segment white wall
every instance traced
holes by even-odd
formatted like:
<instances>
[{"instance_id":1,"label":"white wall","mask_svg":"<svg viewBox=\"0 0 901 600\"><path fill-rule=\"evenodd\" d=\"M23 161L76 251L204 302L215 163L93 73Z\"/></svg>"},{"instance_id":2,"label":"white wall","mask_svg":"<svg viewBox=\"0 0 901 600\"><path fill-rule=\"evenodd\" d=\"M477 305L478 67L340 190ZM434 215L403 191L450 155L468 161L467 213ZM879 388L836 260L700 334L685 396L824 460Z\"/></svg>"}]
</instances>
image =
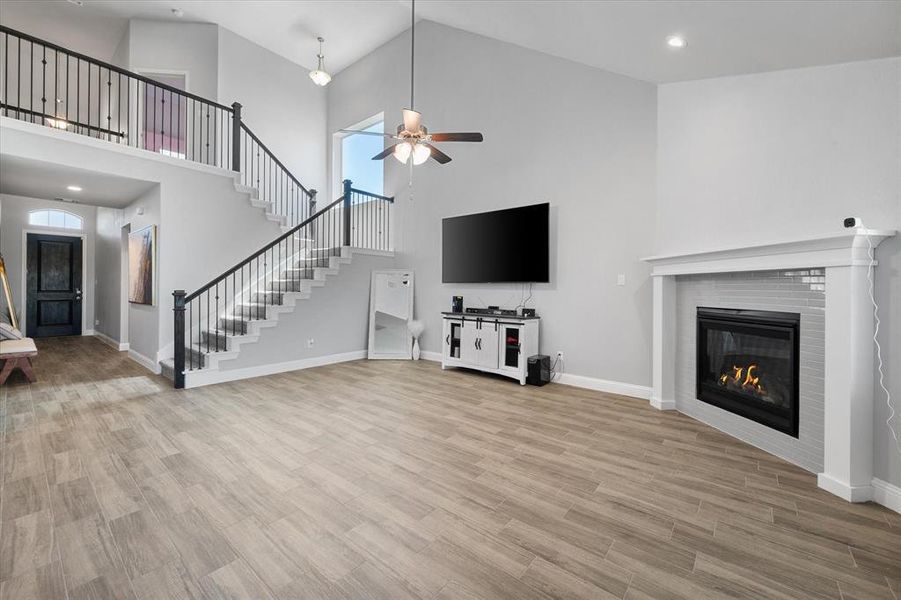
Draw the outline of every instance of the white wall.
<instances>
[{"instance_id":1,"label":"white wall","mask_svg":"<svg viewBox=\"0 0 901 600\"><path fill-rule=\"evenodd\" d=\"M23 327L26 319L26 310L23 279L25 260L23 245L25 231L58 235L84 235L83 254L83 283L84 299L82 328L84 332L89 332L93 329L95 306L94 280L95 276L94 258L96 207L86 205L0 194L0 204L2 208L0 222L0 253L4 257L14 301ZM80 216L83 220L83 227L81 231L28 225L28 213L33 210L46 209L63 210ZM0 306L5 307L5 299L0 295Z\"/></svg>"},{"instance_id":2,"label":"white wall","mask_svg":"<svg viewBox=\"0 0 901 600\"><path fill-rule=\"evenodd\" d=\"M229 106L234 102L241 103L244 122L307 189L318 189L320 206L325 206L326 144L326 90L311 83L306 69L223 28L219 28L218 49L218 101Z\"/></svg>"},{"instance_id":3,"label":"white wall","mask_svg":"<svg viewBox=\"0 0 901 600\"><path fill-rule=\"evenodd\" d=\"M162 184L149 190L122 211L121 225L129 227L128 232L135 232L149 226L157 226L154 283L154 292L155 302L151 305L128 303L128 334L129 352L136 355L145 366L152 366L156 372L159 359L159 352L163 342L163 333L161 329L165 314L171 313L172 307L171 290L167 290L163 282L170 279L178 268L177 263L163 263L163 249L168 248L167 242L176 243L180 240L165 240L162 236L166 231L162 225ZM121 283L128 289L127 270L126 277Z\"/></svg>"},{"instance_id":4,"label":"white wall","mask_svg":"<svg viewBox=\"0 0 901 600\"><path fill-rule=\"evenodd\" d=\"M122 214L120 210L106 207L96 207L95 258L95 331L117 342L123 341L121 322L121 297L122 293L121 266L122 245L121 240L121 226Z\"/></svg>"},{"instance_id":5,"label":"white wall","mask_svg":"<svg viewBox=\"0 0 901 600\"><path fill-rule=\"evenodd\" d=\"M218 85L218 26L214 24L165 22L139 19L131 19L127 34L129 50L127 54L128 68L133 71L146 72L187 72L187 91L212 100L217 99Z\"/></svg>"},{"instance_id":6,"label":"white wall","mask_svg":"<svg viewBox=\"0 0 901 600\"><path fill-rule=\"evenodd\" d=\"M551 203L551 284L535 284L531 303L541 316L541 353L565 352L567 373L648 386L650 382L651 293L647 267L638 260L652 251L655 180L656 96L655 86L426 21L417 26L417 73L416 108L424 113L425 125L432 131L483 131L484 144L441 144L454 161L442 167L433 161L415 169L412 202L407 187L409 170L390 158L385 161L387 194L397 194L394 242L402 257L397 264L412 265L417 276L415 312L426 324L422 350L441 351L440 311L449 309L452 295L463 294L467 307L494 304L511 307L519 303L522 290L518 285L442 285L441 280L441 221L443 217L547 201ZM404 33L337 75L328 88L330 133L384 110L387 131L394 128L409 100L409 36ZM615 285L619 273L626 274L626 286Z\"/></svg>"},{"instance_id":7,"label":"white wall","mask_svg":"<svg viewBox=\"0 0 901 600\"><path fill-rule=\"evenodd\" d=\"M658 92L658 196L656 253L662 254L791 239L838 231L845 216L860 216L869 227L901 229L901 58L880 60L663 85ZM898 407L901 399L901 241L895 237L879 247L876 294L881 306L882 329L880 333L887 369L887 382ZM876 410L875 477L901 486L901 459L885 423L888 413L880 393Z\"/></svg>"}]
</instances>

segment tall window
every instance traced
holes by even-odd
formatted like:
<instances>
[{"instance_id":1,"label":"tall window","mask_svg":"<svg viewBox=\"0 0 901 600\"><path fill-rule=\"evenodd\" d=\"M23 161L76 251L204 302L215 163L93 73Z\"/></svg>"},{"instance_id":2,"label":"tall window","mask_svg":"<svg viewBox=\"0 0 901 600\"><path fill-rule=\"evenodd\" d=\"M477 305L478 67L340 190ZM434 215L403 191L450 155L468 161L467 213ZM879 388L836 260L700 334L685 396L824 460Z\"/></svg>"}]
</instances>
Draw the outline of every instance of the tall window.
<instances>
[{"instance_id":1,"label":"tall window","mask_svg":"<svg viewBox=\"0 0 901 600\"><path fill-rule=\"evenodd\" d=\"M81 217L65 211L50 209L29 211L29 225L81 230L83 226L83 221Z\"/></svg>"},{"instance_id":2,"label":"tall window","mask_svg":"<svg viewBox=\"0 0 901 600\"><path fill-rule=\"evenodd\" d=\"M383 161L372 161L372 157L384 149L384 137L356 134L349 134L340 137L341 172L340 181L347 179L352 180L354 188L378 194L384 194L384 178ZM384 130L384 122L379 115L350 128L381 134ZM372 119L378 119L374 123Z\"/></svg>"}]
</instances>

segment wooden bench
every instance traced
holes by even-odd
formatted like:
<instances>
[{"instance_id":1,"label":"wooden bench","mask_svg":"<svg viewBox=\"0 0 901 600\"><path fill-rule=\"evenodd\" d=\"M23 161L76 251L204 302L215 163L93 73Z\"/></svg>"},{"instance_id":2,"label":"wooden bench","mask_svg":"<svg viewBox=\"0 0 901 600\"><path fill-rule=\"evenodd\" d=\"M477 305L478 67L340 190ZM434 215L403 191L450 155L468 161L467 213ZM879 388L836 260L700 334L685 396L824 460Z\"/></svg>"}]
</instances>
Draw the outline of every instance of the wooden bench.
<instances>
[{"instance_id":1,"label":"wooden bench","mask_svg":"<svg viewBox=\"0 0 901 600\"><path fill-rule=\"evenodd\" d=\"M37 355L37 349L32 338L24 338L20 340L8 340L0 341L0 360L4 361L3 367L0 371L0 385L4 384L11 373L17 368L21 370L30 383L36 382L36 378L32 369L31 358Z\"/></svg>"}]
</instances>

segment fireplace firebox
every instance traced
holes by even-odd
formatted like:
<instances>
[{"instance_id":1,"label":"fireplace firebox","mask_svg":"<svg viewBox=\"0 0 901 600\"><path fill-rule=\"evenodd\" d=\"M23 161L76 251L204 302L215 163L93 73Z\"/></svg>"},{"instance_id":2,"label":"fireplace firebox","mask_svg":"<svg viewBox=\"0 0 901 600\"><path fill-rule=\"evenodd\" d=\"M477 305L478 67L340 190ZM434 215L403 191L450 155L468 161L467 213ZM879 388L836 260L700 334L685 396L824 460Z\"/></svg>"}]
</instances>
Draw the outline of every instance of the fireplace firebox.
<instances>
[{"instance_id":1,"label":"fireplace firebox","mask_svg":"<svg viewBox=\"0 0 901 600\"><path fill-rule=\"evenodd\" d=\"M796 313L718 308L697 307L697 396L699 400L752 420L797 438L799 406L799 338L800 315Z\"/></svg>"}]
</instances>

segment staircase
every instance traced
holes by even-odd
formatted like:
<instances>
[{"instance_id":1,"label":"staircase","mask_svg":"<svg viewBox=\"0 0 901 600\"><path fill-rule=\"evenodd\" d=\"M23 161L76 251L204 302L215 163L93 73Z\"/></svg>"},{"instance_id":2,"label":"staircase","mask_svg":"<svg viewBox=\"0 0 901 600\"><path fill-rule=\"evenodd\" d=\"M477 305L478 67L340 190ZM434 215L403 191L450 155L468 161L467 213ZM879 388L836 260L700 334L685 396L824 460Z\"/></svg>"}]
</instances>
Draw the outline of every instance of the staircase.
<instances>
[{"instance_id":1,"label":"staircase","mask_svg":"<svg viewBox=\"0 0 901 600\"><path fill-rule=\"evenodd\" d=\"M280 316L292 311L359 252L392 256L390 236L392 198L355 189L345 180L341 198L318 210L316 190L306 188L243 121L239 102L228 106L164 84L144 76L0 25L0 65L3 69L0 90L0 111L3 116L233 172L237 191L248 195L252 205L262 209L266 218L279 224L283 234L194 292L174 291L174 357L159 363L178 389L215 382L220 363L237 359L244 345L262 342L263 330L277 326Z\"/></svg>"},{"instance_id":2,"label":"staircase","mask_svg":"<svg viewBox=\"0 0 901 600\"><path fill-rule=\"evenodd\" d=\"M393 254L389 248L391 198L352 188L351 182L346 179L342 196L318 212L287 231L281 236L193 293L187 294L182 290L174 291L175 331L174 357L161 362L162 371L173 379L176 388L192 387L218 381L216 374L221 362L238 359L242 345L260 342L264 329L277 326L280 315L294 311L300 301L310 298L315 288L325 286L328 278L338 274L342 264L349 264L356 252Z\"/></svg>"}]
</instances>

